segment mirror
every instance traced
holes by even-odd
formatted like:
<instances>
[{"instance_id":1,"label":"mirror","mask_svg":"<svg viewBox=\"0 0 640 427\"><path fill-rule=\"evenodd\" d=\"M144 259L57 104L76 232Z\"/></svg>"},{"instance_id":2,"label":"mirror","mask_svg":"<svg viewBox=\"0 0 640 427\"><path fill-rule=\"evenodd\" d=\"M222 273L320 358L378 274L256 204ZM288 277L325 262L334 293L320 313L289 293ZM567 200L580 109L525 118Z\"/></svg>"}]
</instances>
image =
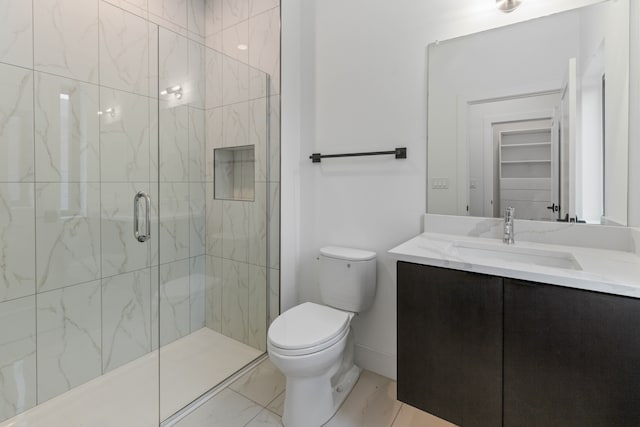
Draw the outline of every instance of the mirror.
<instances>
[{"instance_id":1,"label":"mirror","mask_svg":"<svg viewBox=\"0 0 640 427\"><path fill-rule=\"evenodd\" d=\"M627 218L629 91L629 0L604 2L533 20L432 44L428 47L428 213L500 217L505 207L513 205L518 219L582 222L626 225Z\"/></svg>"}]
</instances>

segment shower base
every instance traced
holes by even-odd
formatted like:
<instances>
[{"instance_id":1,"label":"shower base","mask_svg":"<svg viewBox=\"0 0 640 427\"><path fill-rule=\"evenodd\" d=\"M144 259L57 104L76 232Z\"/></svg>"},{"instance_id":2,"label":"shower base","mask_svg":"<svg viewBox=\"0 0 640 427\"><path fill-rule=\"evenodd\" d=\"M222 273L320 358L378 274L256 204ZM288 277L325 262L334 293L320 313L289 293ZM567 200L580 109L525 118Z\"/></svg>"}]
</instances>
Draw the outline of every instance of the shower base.
<instances>
[{"instance_id":1,"label":"shower base","mask_svg":"<svg viewBox=\"0 0 640 427\"><path fill-rule=\"evenodd\" d=\"M154 426L191 402L205 392L264 353L207 328L203 328L161 348L160 352L153 352L45 402L15 417L0 423L0 427L20 427L89 426L93 427ZM160 394L158 397L158 375L160 375Z\"/></svg>"}]
</instances>

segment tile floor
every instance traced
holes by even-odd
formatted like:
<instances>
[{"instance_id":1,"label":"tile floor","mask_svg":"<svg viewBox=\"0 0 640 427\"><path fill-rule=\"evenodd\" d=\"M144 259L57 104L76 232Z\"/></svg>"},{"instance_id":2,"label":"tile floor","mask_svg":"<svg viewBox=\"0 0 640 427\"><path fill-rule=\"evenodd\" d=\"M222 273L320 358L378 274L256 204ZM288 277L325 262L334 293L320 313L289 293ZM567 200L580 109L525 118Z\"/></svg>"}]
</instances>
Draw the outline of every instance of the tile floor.
<instances>
[{"instance_id":1,"label":"tile floor","mask_svg":"<svg viewBox=\"0 0 640 427\"><path fill-rule=\"evenodd\" d=\"M282 426L281 417L283 412L285 379L273 364L267 359L196 410L177 423L176 427L259 427ZM454 427L450 423L413 408L396 400L396 383L386 378L365 370L353 390L338 412L325 426L334 427Z\"/></svg>"}]
</instances>

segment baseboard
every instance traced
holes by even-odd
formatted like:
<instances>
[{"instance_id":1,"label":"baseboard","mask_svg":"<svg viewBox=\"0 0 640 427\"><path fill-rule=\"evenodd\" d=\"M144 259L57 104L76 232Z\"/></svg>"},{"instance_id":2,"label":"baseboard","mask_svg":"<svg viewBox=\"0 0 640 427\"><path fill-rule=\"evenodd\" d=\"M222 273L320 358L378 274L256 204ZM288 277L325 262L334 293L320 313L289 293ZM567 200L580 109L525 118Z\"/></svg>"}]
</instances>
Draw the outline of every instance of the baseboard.
<instances>
[{"instance_id":1,"label":"baseboard","mask_svg":"<svg viewBox=\"0 0 640 427\"><path fill-rule=\"evenodd\" d=\"M397 356L393 355L385 354L361 345L355 345L355 363L362 368L373 372L391 379L395 381L397 378Z\"/></svg>"}]
</instances>

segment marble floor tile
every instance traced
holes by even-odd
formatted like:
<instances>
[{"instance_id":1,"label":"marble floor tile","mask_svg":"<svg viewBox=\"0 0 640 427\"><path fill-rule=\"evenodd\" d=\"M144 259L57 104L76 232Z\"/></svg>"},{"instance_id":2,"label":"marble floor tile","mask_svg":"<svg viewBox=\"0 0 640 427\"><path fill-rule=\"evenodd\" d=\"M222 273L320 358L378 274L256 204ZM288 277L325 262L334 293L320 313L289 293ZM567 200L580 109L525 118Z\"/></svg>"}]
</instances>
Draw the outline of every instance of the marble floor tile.
<instances>
[{"instance_id":1,"label":"marble floor tile","mask_svg":"<svg viewBox=\"0 0 640 427\"><path fill-rule=\"evenodd\" d=\"M283 427L281 417L273 413L266 409L264 409L252 420L245 427Z\"/></svg>"},{"instance_id":2,"label":"marble floor tile","mask_svg":"<svg viewBox=\"0 0 640 427\"><path fill-rule=\"evenodd\" d=\"M227 426L243 425L247 427L270 426L281 427L285 393L281 392L268 403L268 398L284 388L284 378L267 358L257 366L230 385L228 389L216 396L175 425L179 427L205 427L222 425ZM455 427L454 425L396 400L396 382L368 371L363 372L358 382L338 412L325 426L356 427L360 426L373 427ZM247 424L235 424L240 416L228 418L228 409L224 402L234 406L230 413L237 413L239 408L245 408L238 402L250 403L238 399L237 395L228 393L234 391L251 402L260 404L263 408Z\"/></svg>"},{"instance_id":3,"label":"marble floor tile","mask_svg":"<svg viewBox=\"0 0 640 427\"><path fill-rule=\"evenodd\" d=\"M285 393L283 392L276 398L267 406L267 409L276 414L280 416L282 416L284 411L284 403Z\"/></svg>"},{"instance_id":4,"label":"marble floor tile","mask_svg":"<svg viewBox=\"0 0 640 427\"><path fill-rule=\"evenodd\" d=\"M455 427L455 425L405 404L403 404L395 420L392 425L392 427Z\"/></svg>"},{"instance_id":5,"label":"marble floor tile","mask_svg":"<svg viewBox=\"0 0 640 427\"><path fill-rule=\"evenodd\" d=\"M263 406L267 406L283 393L286 383L286 379L278 369L267 359L254 369L237 380L230 386L230 388L257 403Z\"/></svg>"},{"instance_id":6,"label":"marble floor tile","mask_svg":"<svg viewBox=\"0 0 640 427\"><path fill-rule=\"evenodd\" d=\"M182 420L179 425L181 427L205 427L214 426L237 427L243 427L257 415L263 409L259 405L231 390L225 389L200 408Z\"/></svg>"},{"instance_id":7,"label":"marble floor tile","mask_svg":"<svg viewBox=\"0 0 640 427\"><path fill-rule=\"evenodd\" d=\"M402 404L396 400L396 383L386 378L368 371L363 371L356 385L338 412L325 426L330 427L390 427Z\"/></svg>"}]
</instances>

